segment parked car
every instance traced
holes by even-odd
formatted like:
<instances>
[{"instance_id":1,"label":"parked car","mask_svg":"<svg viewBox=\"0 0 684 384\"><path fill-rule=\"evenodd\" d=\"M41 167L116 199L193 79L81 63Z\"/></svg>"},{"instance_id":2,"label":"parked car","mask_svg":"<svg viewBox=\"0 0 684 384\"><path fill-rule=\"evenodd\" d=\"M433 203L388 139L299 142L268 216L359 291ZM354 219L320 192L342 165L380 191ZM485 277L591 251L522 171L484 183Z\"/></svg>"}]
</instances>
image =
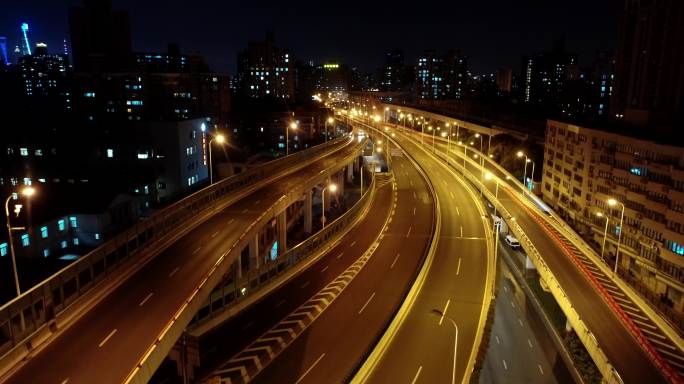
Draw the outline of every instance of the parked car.
<instances>
[{"instance_id":1,"label":"parked car","mask_svg":"<svg viewBox=\"0 0 684 384\"><path fill-rule=\"evenodd\" d=\"M512 249L516 249L520 248L520 244L518 240L514 236L510 235L506 235L504 239L504 240Z\"/></svg>"}]
</instances>

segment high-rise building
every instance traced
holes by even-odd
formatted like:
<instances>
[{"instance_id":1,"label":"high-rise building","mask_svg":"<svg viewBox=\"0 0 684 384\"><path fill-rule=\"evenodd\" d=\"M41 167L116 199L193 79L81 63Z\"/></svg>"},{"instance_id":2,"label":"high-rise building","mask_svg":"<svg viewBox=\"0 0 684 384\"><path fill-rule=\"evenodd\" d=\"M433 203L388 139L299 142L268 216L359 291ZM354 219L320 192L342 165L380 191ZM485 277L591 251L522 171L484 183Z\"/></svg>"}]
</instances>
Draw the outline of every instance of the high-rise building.
<instances>
[{"instance_id":1,"label":"high-rise building","mask_svg":"<svg viewBox=\"0 0 684 384\"><path fill-rule=\"evenodd\" d=\"M668 130L684 121L684 40L684 2L677 0L654 0L648 1L626 0L621 22L618 46L615 63L615 89L611 105L613 115L634 124L648 125L650 129Z\"/></svg>"},{"instance_id":2,"label":"high-rise building","mask_svg":"<svg viewBox=\"0 0 684 384\"><path fill-rule=\"evenodd\" d=\"M127 11L113 10L109 0L83 0L83 5L69 8L69 23L74 67L77 72L89 72L93 71L108 72L126 71L131 69L133 62L132 58L130 29Z\"/></svg>"},{"instance_id":3,"label":"high-rise building","mask_svg":"<svg viewBox=\"0 0 684 384\"><path fill-rule=\"evenodd\" d=\"M405 64L403 51L399 49L394 49L385 53L384 59L384 63L379 72L379 87L380 91L398 92L405 91L410 87L411 79L410 69Z\"/></svg>"},{"instance_id":4,"label":"high-rise building","mask_svg":"<svg viewBox=\"0 0 684 384\"><path fill-rule=\"evenodd\" d=\"M418 99L461 99L465 97L469 82L468 61L466 57L456 50L451 50L442 55L438 55L434 50L427 50L418 60L418 64L416 68L416 90Z\"/></svg>"},{"instance_id":5,"label":"high-rise building","mask_svg":"<svg viewBox=\"0 0 684 384\"><path fill-rule=\"evenodd\" d=\"M32 54L23 56L17 64L16 69L20 74L23 91L23 95L26 99L26 104L30 105L30 109L37 110L47 113L54 111L61 113L71 109L73 97L70 93L70 74L68 70L68 60L63 54L52 54L48 52L47 45L39 42Z\"/></svg>"},{"instance_id":6,"label":"high-rise building","mask_svg":"<svg viewBox=\"0 0 684 384\"><path fill-rule=\"evenodd\" d=\"M25 22L21 24L22 40L22 54L25 55L31 55L31 46L28 35L29 29L29 24Z\"/></svg>"},{"instance_id":7,"label":"high-rise building","mask_svg":"<svg viewBox=\"0 0 684 384\"><path fill-rule=\"evenodd\" d=\"M499 91L506 93L510 93L512 91L513 79L513 70L510 68L501 69L497 70L496 77L496 83Z\"/></svg>"},{"instance_id":8,"label":"high-rise building","mask_svg":"<svg viewBox=\"0 0 684 384\"><path fill-rule=\"evenodd\" d=\"M288 50L279 48L275 44L274 34L268 31L264 41L249 41L247 49L238 55L238 76L243 93L250 98L273 98L287 100L293 99L294 93L294 75L292 59Z\"/></svg>"},{"instance_id":9,"label":"high-rise building","mask_svg":"<svg viewBox=\"0 0 684 384\"><path fill-rule=\"evenodd\" d=\"M441 99L444 93L443 86L444 79L441 75L441 67L442 61L441 57L437 56L436 52L432 50L427 50L420 58L419 56L416 72L416 90L418 99Z\"/></svg>"},{"instance_id":10,"label":"high-rise building","mask_svg":"<svg viewBox=\"0 0 684 384\"><path fill-rule=\"evenodd\" d=\"M522 65L523 99L525 103L538 105L552 111L558 111L561 109L562 99L565 89L569 66L577 65L577 55L566 52L563 40L559 40L554 43L554 47L552 51L539 53L531 56L524 57Z\"/></svg>"},{"instance_id":11,"label":"high-rise building","mask_svg":"<svg viewBox=\"0 0 684 384\"><path fill-rule=\"evenodd\" d=\"M7 38L4 36L0 36L0 65L3 66L8 66L10 63L10 59L8 55L7 46Z\"/></svg>"},{"instance_id":12,"label":"high-rise building","mask_svg":"<svg viewBox=\"0 0 684 384\"><path fill-rule=\"evenodd\" d=\"M608 228L603 258L614 262L619 240L621 245L618 265L637 281L631 282L662 296L680 313L684 307L684 148L650 140L620 134L622 127L614 132L588 128L549 119L546 131L543 172L541 190L544 200L581 233L586 235L600 252L604 239L604 231ZM620 229L621 208L624 203L624 220ZM609 204L609 199L614 199L621 204Z\"/></svg>"}]
</instances>

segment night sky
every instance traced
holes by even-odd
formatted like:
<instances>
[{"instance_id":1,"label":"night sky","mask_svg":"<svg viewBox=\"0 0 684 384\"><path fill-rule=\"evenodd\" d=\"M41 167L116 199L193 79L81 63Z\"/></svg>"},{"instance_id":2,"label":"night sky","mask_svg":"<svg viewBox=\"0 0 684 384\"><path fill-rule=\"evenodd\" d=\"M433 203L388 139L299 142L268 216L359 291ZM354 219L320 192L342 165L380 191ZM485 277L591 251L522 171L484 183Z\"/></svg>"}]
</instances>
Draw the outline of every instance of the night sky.
<instances>
[{"instance_id":1,"label":"night sky","mask_svg":"<svg viewBox=\"0 0 684 384\"><path fill-rule=\"evenodd\" d=\"M522 53L532 53L550 48L554 38L565 36L569 50L579 53L581 63L590 62L596 49L614 51L619 14L624 0L584 0L543 2L523 0L489 1L483 0L461 1L442 1L424 0L412 2L412 7L403 7L400 2L372 1L288 1L130 0L113 0L114 8L129 10L134 50L164 51L168 42L178 42L183 52L204 54L213 70L235 74L237 52L245 47L247 40L262 38L266 29L274 29L278 45L289 48L297 59L320 61L335 60L370 71L381 64L384 50L396 47L404 49L408 61L412 63L422 50L458 48L469 57L473 73L491 72L503 66L519 70ZM15 42L19 35L19 26L22 21L30 22L32 43L44 40L52 51L62 47L62 39L68 36L68 4L79 4L81 0L24 0L4 2L0 15L0 34Z\"/></svg>"}]
</instances>

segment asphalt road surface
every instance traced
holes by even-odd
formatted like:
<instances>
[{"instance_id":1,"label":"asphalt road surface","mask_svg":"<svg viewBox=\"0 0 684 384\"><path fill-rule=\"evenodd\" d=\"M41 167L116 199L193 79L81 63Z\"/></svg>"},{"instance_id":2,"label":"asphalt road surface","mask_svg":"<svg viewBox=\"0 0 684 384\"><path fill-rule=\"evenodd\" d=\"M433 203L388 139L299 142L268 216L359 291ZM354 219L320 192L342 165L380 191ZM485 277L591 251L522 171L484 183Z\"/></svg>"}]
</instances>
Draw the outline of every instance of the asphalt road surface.
<instances>
[{"instance_id":1,"label":"asphalt road surface","mask_svg":"<svg viewBox=\"0 0 684 384\"><path fill-rule=\"evenodd\" d=\"M485 221L476 207L474 198L457 180L455 175L401 134L397 134L395 138L407 152L414 156L420 165L424 168L434 187L441 206L442 226L434 260L428 272L427 278L409 313L370 377L371 383L451 383L454 348L454 327L445 319L440 326L440 317L430 314L433 309L441 310L454 319L458 327L458 346L456 366L456 381L460 382L473 352L477 328L483 326L485 314L482 305L488 305L490 301L484 302L487 276L487 249L485 237Z\"/></svg>"},{"instance_id":2,"label":"asphalt road surface","mask_svg":"<svg viewBox=\"0 0 684 384\"><path fill-rule=\"evenodd\" d=\"M168 321L192 292L204 275L225 250L229 249L244 229L266 209L291 188L332 165L351 150L353 146L346 146L341 150L321 158L302 170L269 184L218 213L172 244L122 284L43 349L25 363L7 379L7 383L73 384L80 383L121 383L154 340Z\"/></svg>"},{"instance_id":3,"label":"asphalt road surface","mask_svg":"<svg viewBox=\"0 0 684 384\"><path fill-rule=\"evenodd\" d=\"M511 190L500 185L498 195L501 202L521 226L551 270L582 319L595 336L599 344L625 383L653 383L665 381L657 368L650 360L620 319L600 296L588 279L575 265L556 242L511 193L520 194L520 189ZM481 175L480 167L468 163L468 170L475 175ZM446 144L439 140L436 145L437 151L444 153ZM506 176L494 169L486 169L485 174L488 170L504 181ZM485 183L493 194L495 191L495 182ZM463 164L460 159L456 164ZM419 132L413 135L418 138Z\"/></svg>"}]
</instances>

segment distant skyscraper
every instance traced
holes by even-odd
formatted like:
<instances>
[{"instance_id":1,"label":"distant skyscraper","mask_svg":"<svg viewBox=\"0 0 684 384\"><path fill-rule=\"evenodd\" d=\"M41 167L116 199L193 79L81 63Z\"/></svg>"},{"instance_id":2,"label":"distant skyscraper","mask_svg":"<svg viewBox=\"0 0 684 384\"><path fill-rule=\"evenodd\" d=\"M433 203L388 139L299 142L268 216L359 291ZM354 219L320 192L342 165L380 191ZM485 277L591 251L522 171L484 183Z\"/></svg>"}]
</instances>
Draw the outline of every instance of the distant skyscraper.
<instances>
[{"instance_id":1,"label":"distant skyscraper","mask_svg":"<svg viewBox=\"0 0 684 384\"><path fill-rule=\"evenodd\" d=\"M383 67L381 68L380 81L380 91L398 91L403 88L402 79L405 66L404 63L404 54L402 50L398 49L394 49L385 53L385 58Z\"/></svg>"},{"instance_id":2,"label":"distant skyscraper","mask_svg":"<svg viewBox=\"0 0 684 384\"><path fill-rule=\"evenodd\" d=\"M548 52L544 52L531 56L523 57L522 73L523 89L523 100L527 103L540 105L553 110L559 109L564 91L568 74L568 67L577 63L577 56L566 52L563 39L555 42L553 51Z\"/></svg>"},{"instance_id":3,"label":"distant skyscraper","mask_svg":"<svg viewBox=\"0 0 684 384\"><path fill-rule=\"evenodd\" d=\"M22 23L21 26L21 30L23 39L23 43L22 50L24 55L31 55L31 50L30 43L28 35L29 27L28 23Z\"/></svg>"},{"instance_id":4,"label":"distant skyscraper","mask_svg":"<svg viewBox=\"0 0 684 384\"><path fill-rule=\"evenodd\" d=\"M294 94L294 78L292 60L288 51L280 48L275 45L273 32L268 32L265 40L249 42L247 49L238 55L238 76L242 84L243 93L252 98L272 97L281 99L291 99Z\"/></svg>"},{"instance_id":5,"label":"distant skyscraper","mask_svg":"<svg viewBox=\"0 0 684 384\"><path fill-rule=\"evenodd\" d=\"M129 21L127 12L112 9L110 0L83 0L84 5L70 8L69 15L70 35L73 61L75 70L79 72L104 71L116 72L130 69L132 65L131 39Z\"/></svg>"},{"instance_id":6,"label":"distant skyscraper","mask_svg":"<svg viewBox=\"0 0 684 384\"><path fill-rule=\"evenodd\" d=\"M64 56L65 54L68 58L68 50L66 37L63 41Z\"/></svg>"},{"instance_id":7,"label":"distant skyscraper","mask_svg":"<svg viewBox=\"0 0 684 384\"><path fill-rule=\"evenodd\" d=\"M654 0L648 1L626 0L622 18L615 62L615 90L611 103L612 115L632 123L663 127L679 125L684 121L684 43L681 38L684 34L684 3L680 0Z\"/></svg>"},{"instance_id":8,"label":"distant skyscraper","mask_svg":"<svg viewBox=\"0 0 684 384\"><path fill-rule=\"evenodd\" d=\"M0 61L5 65L9 65L10 62L7 49L7 38L4 36L0 36Z\"/></svg>"},{"instance_id":9,"label":"distant skyscraper","mask_svg":"<svg viewBox=\"0 0 684 384\"><path fill-rule=\"evenodd\" d=\"M467 84L468 84L468 65L467 58L455 50L450 50L445 54L439 55L434 51L428 50L419 58L416 70L416 85L417 97L420 99L460 99L464 97Z\"/></svg>"}]
</instances>

